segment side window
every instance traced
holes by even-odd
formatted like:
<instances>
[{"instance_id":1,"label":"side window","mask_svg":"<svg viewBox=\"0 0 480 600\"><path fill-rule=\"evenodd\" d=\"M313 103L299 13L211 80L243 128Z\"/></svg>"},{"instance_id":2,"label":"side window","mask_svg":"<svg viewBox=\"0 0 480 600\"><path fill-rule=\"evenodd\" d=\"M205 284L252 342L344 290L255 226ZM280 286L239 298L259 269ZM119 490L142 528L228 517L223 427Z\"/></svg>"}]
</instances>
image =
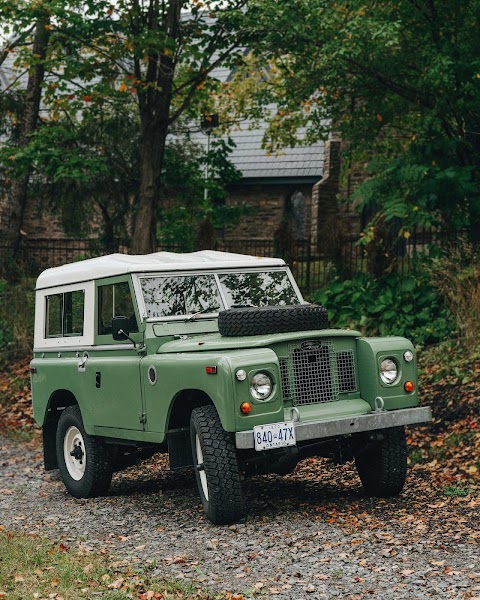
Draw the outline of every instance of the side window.
<instances>
[{"instance_id":1,"label":"side window","mask_svg":"<svg viewBox=\"0 0 480 600\"><path fill-rule=\"evenodd\" d=\"M46 321L45 338L83 336L84 327L84 307L85 297L84 290L78 290L69 292L47 296L46 311Z\"/></svg>"},{"instance_id":2,"label":"side window","mask_svg":"<svg viewBox=\"0 0 480 600\"><path fill-rule=\"evenodd\" d=\"M82 336L84 329L84 291L72 291L64 294L64 336Z\"/></svg>"},{"instance_id":3,"label":"side window","mask_svg":"<svg viewBox=\"0 0 480 600\"><path fill-rule=\"evenodd\" d=\"M126 281L119 283L106 285L98 287L98 335L107 335L111 334L111 324L113 316L125 316L129 319L130 333L138 332L138 326L135 314L134 306L131 295L129 285Z\"/></svg>"},{"instance_id":4,"label":"side window","mask_svg":"<svg viewBox=\"0 0 480 600\"><path fill-rule=\"evenodd\" d=\"M63 294L55 294L57 295L47 296L47 308L46 329L46 333L45 337L49 338L52 337L62 337L63 304Z\"/></svg>"}]
</instances>

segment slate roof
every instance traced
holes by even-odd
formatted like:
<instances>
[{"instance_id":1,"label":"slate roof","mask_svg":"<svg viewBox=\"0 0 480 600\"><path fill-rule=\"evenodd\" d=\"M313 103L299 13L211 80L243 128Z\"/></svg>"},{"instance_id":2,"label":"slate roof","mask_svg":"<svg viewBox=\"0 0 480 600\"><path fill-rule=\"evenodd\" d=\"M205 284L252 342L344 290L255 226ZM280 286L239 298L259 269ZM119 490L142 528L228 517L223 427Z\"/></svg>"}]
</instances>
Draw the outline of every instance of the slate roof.
<instances>
[{"instance_id":1,"label":"slate roof","mask_svg":"<svg viewBox=\"0 0 480 600\"><path fill-rule=\"evenodd\" d=\"M238 126L237 130L233 130L229 135L236 145L230 156L231 161L242 173L244 183L254 183L259 180L272 180L285 181L298 180L316 182L323 176L324 143L320 142L307 146L298 145L292 148L285 148L279 153L273 153L269 155L266 149L262 148L262 141L268 126L267 121L261 121L255 128L250 120L246 120ZM230 69L220 66L212 71L210 76L224 82L231 78L232 73ZM191 137L201 144L206 144L206 134L196 134ZM296 136L301 140L306 130L299 129ZM276 110L273 105L268 108L273 114Z\"/></svg>"},{"instance_id":2,"label":"slate roof","mask_svg":"<svg viewBox=\"0 0 480 600\"><path fill-rule=\"evenodd\" d=\"M240 130L232 132L230 136L236 145L231 155L231 160L241 172L245 180L264 179L292 179L307 178L316 181L321 178L323 171L323 155L324 147L322 142L311 146L288 148L283 149L279 155L275 154L268 155L266 150L262 148L262 141L267 127L267 123L262 123L259 128L251 130L249 121L241 125ZM299 136L304 132L300 131Z\"/></svg>"}]
</instances>

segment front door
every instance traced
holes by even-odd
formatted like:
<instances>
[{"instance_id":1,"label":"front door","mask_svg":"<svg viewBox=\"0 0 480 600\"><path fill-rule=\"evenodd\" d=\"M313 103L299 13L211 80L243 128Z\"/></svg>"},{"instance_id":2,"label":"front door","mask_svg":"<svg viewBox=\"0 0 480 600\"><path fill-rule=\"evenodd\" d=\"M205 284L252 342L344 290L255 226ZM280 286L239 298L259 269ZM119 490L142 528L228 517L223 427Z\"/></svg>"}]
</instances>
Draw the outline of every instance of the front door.
<instances>
[{"instance_id":1,"label":"front door","mask_svg":"<svg viewBox=\"0 0 480 600\"><path fill-rule=\"evenodd\" d=\"M139 343L142 338L138 326L138 312L133 301L131 281L117 277L97 282L96 289L95 345L87 359L85 367L85 381L90 395L89 404L92 410L92 421L95 426L129 430L143 430L144 426L142 389L140 370L140 357L131 340L114 341L111 332L111 325L113 316L125 316L129 318L130 337Z\"/></svg>"}]
</instances>

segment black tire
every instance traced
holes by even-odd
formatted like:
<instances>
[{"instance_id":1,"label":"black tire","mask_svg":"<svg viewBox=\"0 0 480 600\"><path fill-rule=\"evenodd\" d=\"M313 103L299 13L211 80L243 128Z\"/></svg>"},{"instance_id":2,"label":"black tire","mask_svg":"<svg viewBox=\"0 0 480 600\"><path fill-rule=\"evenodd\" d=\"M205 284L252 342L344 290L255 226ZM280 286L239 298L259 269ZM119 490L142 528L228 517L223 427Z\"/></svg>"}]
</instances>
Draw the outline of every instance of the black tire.
<instances>
[{"instance_id":1,"label":"black tire","mask_svg":"<svg viewBox=\"0 0 480 600\"><path fill-rule=\"evenodd\" d=\"M248 336L299 331L326 329L329 326L327 312L324 306L318 305L295 305L289 306L245 307L232 308L220 312L218 318L219 331L222 336L230 337L237 336Z\"/></svg>"},{"instance_id":2,"label":"black tire","mask_svg":"<svg viewBox=\"0 0 480 600\"><path fill-rule=\"evenodd\" d=\"M222 426L216 410L213 406L203 406L192 410L190 429L193 461L199 493L207 518L214 524L219 525L237 522L245 513L245 506L236 451L231 434L225 431Z\"/></svg>"},{"instance_id":3,"label":"black tire","mask_svg":"<svg viewBox=\"0 0 480 600\"><path fill-rule=\"evenodd\" d=\"M366 448L355 455L355 461L358 473L366 493L371 496L382 497L388 497L400 494L404 486L407 473L407 448L405 430L402 426L382 430L383 438L374 444L369 444Z\"/></svg>"},{"instance_id":4,"label":"black tire","mask_svg":"<svg viewBox=\"0 0 480 600\"><path fill-rule=\"evenodd\" d=\"M102 439L88 435L85 431L79 406L69 406L61 413L57 429L56 440L56 450L59 469L64 485L73 496L79 498L87 498L99 496L106 493L110 485L114 468L113 450ZM78 456L73 456L71 452L77 452L78 447Z\"/></svg>"},{"instance_id":5,"label":"black tire","mask_svg":"<svg viewBox=\"0 0 480 600\"><path fill-rule=\"evenodd\" d=\"M283 461L285 462L278 463L271 468L270 472L280 476L285 476L293 473L299 461Z\"/></svg>"}]
</instances>

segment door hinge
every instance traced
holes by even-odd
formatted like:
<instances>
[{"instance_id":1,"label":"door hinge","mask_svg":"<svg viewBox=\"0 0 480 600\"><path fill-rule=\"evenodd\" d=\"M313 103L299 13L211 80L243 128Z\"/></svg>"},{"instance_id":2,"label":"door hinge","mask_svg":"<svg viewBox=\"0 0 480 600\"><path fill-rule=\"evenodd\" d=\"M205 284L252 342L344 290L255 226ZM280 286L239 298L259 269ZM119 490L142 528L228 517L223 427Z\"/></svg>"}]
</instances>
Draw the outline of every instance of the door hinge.
<instances>
[{"instance_id":1,"label":"door hinge","mask_svg":"<svg viewBox=\"0 0 480 600\"><path fill-rule=\"evenodd\" d=\"M139 413L139 422L141 423L145 423L146 421L146 414L144 413Z\"/></svg>"}]
</instances>

